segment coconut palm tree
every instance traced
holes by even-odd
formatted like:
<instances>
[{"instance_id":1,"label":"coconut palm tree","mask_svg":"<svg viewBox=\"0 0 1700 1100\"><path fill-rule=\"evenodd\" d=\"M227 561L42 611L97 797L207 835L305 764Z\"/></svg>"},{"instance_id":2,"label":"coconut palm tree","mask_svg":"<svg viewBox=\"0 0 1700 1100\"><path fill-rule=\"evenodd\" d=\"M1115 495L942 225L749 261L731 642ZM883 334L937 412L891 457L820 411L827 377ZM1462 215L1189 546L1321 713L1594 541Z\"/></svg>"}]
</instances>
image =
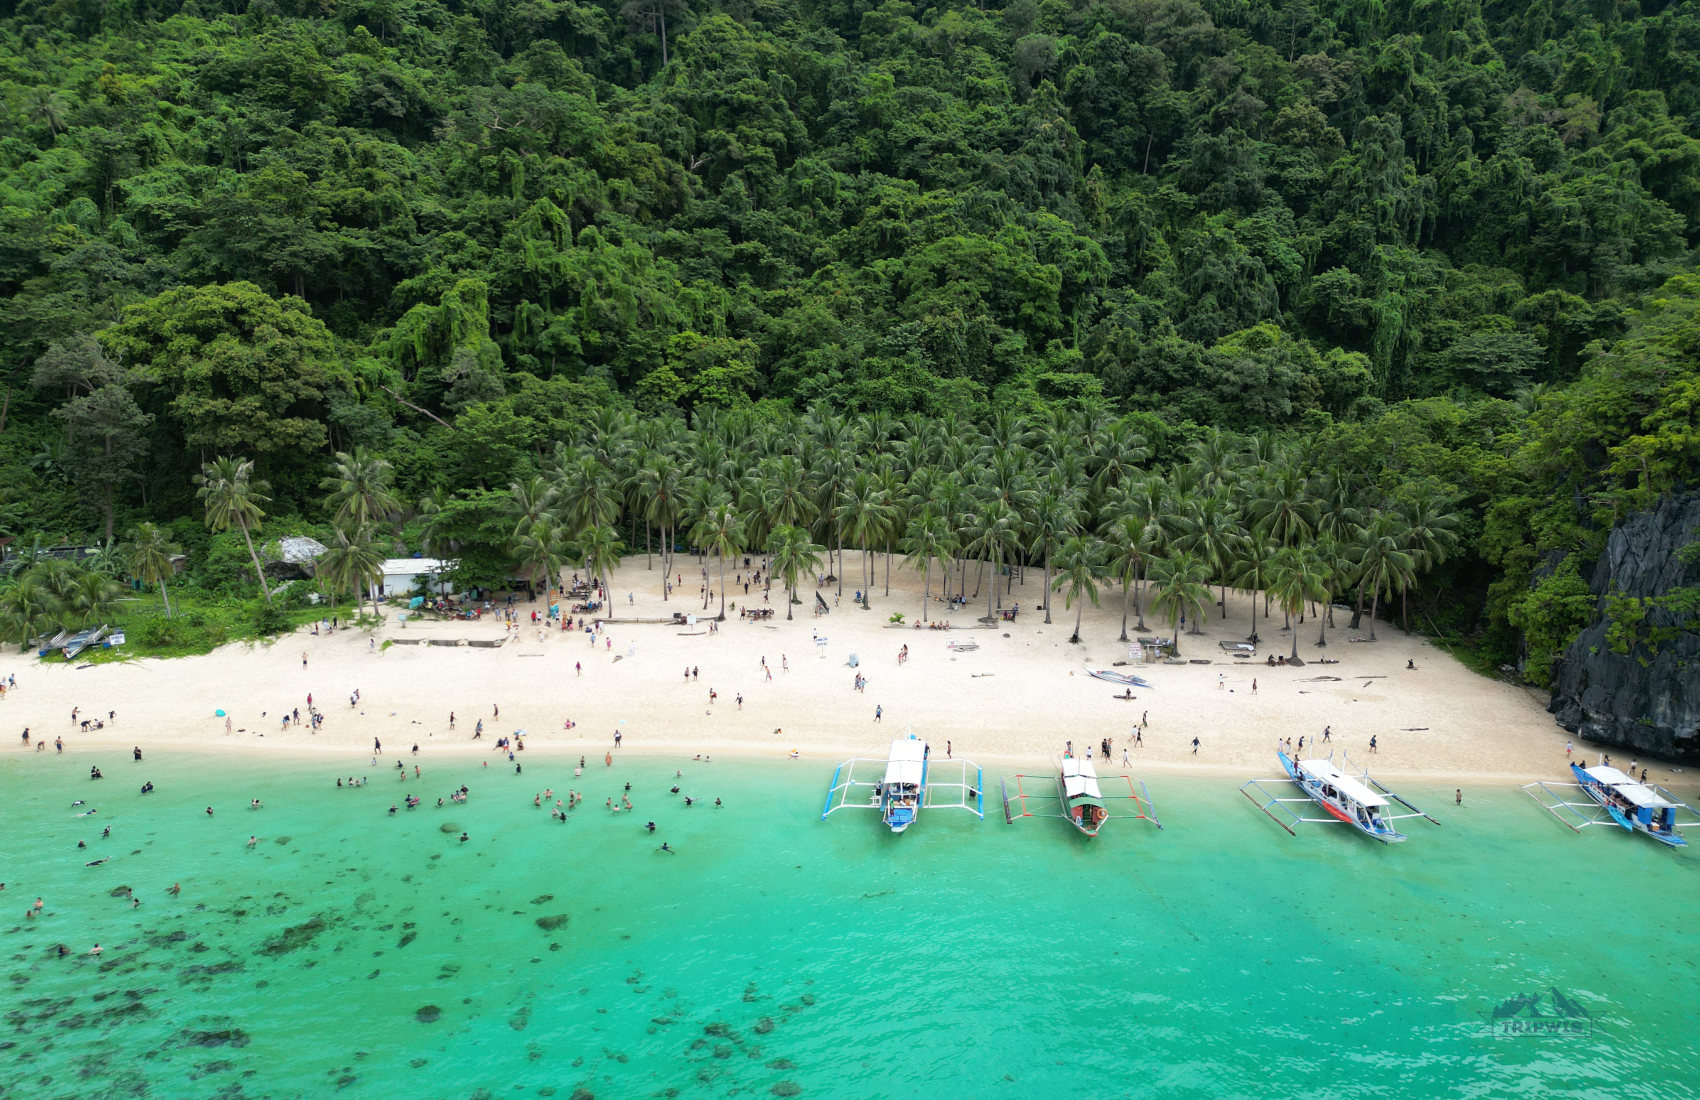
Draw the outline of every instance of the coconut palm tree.
<instances>
[{"instance_id":1,"label":"coconut palm tree","mask_svg":"<svg viewBox=\"0 0 1700 1100\"><path fill-rule=\"evenodd\" d=\"M610 583L612 570L618 566L623 555L623 545L617 532L610 523L599 523L588 528L578 537L579 552L588 572L600 579L605 598L611 597L612 591Z\"/></svg>"},{"instance_id":2,"label":"coconut palm tree","mask_svg":"<svg viewBox=\"0 0 1700 1100\"><path fill-rule=\"evenodd\" d=\"M1405 550L1406 532L1397 516L1386 512L1377 512L1355 547L1353 556L1358 572L1360 589L1367 587L1372 599L1370 611L1370 640L1375 641L1375 620L1380 600L1384 595L1389 598L1414 579L1414 563L1410 553Z\"/></svg>"},{"instance_id":3,"label":"coconut palm tree","mask_svg":"<svg viewBox=\"0 0 1700 1100\"><path fill-rule=\"evenodd\" d=\"M333 602L340 593L351 592L357 597L357 608L363 607L366 596L371 595L374 617L378 614L375 587L382 578L385 553L383 545L373 537L369 528L353 528L340 524L326 552L317 559L315 573L330 590Z\"/></svg>"},{"instance_id":4,"label":"coconut palm tree","mask_svg":"<svg viewBox=\"0 0 1700 1100\"><path fill-rule=\"evenodd\" d=\"M124 591L121 584L106 574L73 567L69 574L69 584L61 600L61 607L67 628L85 629L105 622L116 609Z\"/></svg>"},{"instance_id":5,"label":"coconut palm tree","mask_svg":"<svg viewBox=\"0 0 1700 1100\"><path fill-rule=\"evenodd\" d=\"M668 578L671 574L676 530L682 516L684 474L677 460L666 454L656 454L636 473L642 488L643 513L646 523L653 525L660 531L662 539L663 599L667 599L669 589Z\"/></svg>"},{"instance_id":6,"label":"coconut palm tree","mask_svg":"<svg viewBox=\"0 0 1700 1100\"><path fill-rule=\"evenodd\" d=\"M333 523L358 529L373 525L400 510L400 502L393 492L393 469L387 460L370 454L364 447L357 447L351 452L336 452L334 473L321 481L321 487L331 491L327 501L334 509Z\"/></svg>"},{"instance_id":7,"label":"coconut palm tree","mask_svg":"<svg viewBox=\"0 0 1700 1100\"><path fill-rule=\"evenodd\" d=\"M998 593L997 576L1005 556L1017 546L1016 514L1007 502L997 496L981 504L966 517L968 524L968 537L964 546L965 553L979 558L983 567L987 562L991 563L993 580L988 589L988 604L987 621L995 621L995 611L993 602Z\"/></svg>"},{"instance_id":8,"label":"coconut palm tree","mask_svg":"<svg viewBox=\"0 0 1700 1100\"><path fill-rule=\"evenodd\" d=\"M1208 567L1208 573L1219 581L1221 586L1220 600L1221 616L1225 618L1225 590L1234 564L1236 551L1245 533L1231 499L1226 491L1218 490L1194 497L1180 521L1181 532L1177 541Z\"/></svg>"},{"instance_id":9,"label":"coconut palm tree","mask_svg":"<svg viewBox=\"0 0 1700 1100\"><path fill-rule=\"evenodd\" d=\"M1078 492L1061 483L1060 479L1047 476L1036 497L1029 530L1031 551L1041 556L1043 563L1043 588L1046 593L1044 622L1048 625L1052 622L1050 599L1053 557L1059 546L1078 530Z\"/></svg>"},{"instance_id":10,"label":"coconut palm tree","mask_svg":"<svg viewBox=\"0 0 1700 1100\"><path fill-rule=\"evenodd\" d=\"M158 585L168 620L172 616L167 587L168 578L173 575L172 556L181 552L181 547L170 539L162 529L152 522L143 522L135 528L132 540L126 548L128 564L132 574L145 582Z\"/></svg>"},{"instance_id":11,"label":"coconut palm tree","mask_svg":"<svg viewBox=\"0 0 1700 1100\"><path fill-rule=\"evenodd\" d=\"M514 533L513 551L516 563L533 584L542 582L546 604L550 592L560 581L562 570L567 561L568 550L566 533L557 518L545 513L535 521Z\"/></svg>"},{"instance_id":12,"label":"coconut palm tree","mask_svg":"<svg viewBox=\"0 0 1700 1100\"><path fill-rule=\"evenodd\" d=\"M1427 572L1445 561L1458 544L1460 536L1457 528L1462 518L1450 509L1451 501L1425 485L1399 510L1404 530L1404 549L1410 554L1415 572ZM1408 631L1408 611L1405 605L1405 589L1401 588L1401 617Z\"/></svg>"},{"instance_id":13,"label":"coconut palm tree","mask_svg":"<svg viewBox=\"0 0 1700 1100\"><path fill-rule=\"evenodd\" d=\"M1098 584L1109 575L1104 560L1104 546L1097 538L1077 533L1068 537L1058 551L1058 572L1054 582L1054 590L1065 591L1065 609L1072 604L1077 610L1076 624L1069 640L1072 644L1079 644L1084 603L1080 601L1084 595L1096 607L1099 602Z\"/></svg>"},{"instance_id":14,"label":"coconut palm tree","mask_svg":"<svg viewBox=\"0 0 1700 1100\"><path fill-rule=\"evenodd\" d=\"M1189 611L1197 619L1209 601L1208 580L1210 575L1207 566L1193 554L1182 550L1152 562L1151 568L1156 588L1153 598L1153 607L1168 618L1174 630L1172 643L1177 653L1180 623Z\"/></svg>"},{"instance_id":15,"label":"coconut palm tree","mask_svg":"<svg viewBox=\"0 0 1700 1100\"><path fill-rule=\"evenodd\" d=\"M927 622L930 603L930 573L934 559L946 561L953 548L952 535L948 523L929 503L910 520L906 534L899 545L906 555L906 562L924 574L924 588L922 610L922 621Z\"/></svg>"},{"instance_id":16,"label":"coconut palm tree","mask_svg":"<svg viewBox=\"0 0 1700 1100\"><path fill-rule=\"evenodd\" d=\"M264 517L262 506L269 501L269 483L253 477L254 465L252 460L222 456L202 465L193 482L199 487L196 496L204 504L206 525L213 531L223 531L234 525L241 531L252 561L263 597L269 605L271 598L250 531L258 528Z\"/></svg>"},{"instance_id":17,"label":"coconut palm tree","mask_svg":"<svg viewBox=\"0 0 1700 1100\"><path fill-rule=\"evenodd\" d=\"M0 590L0 636L6 641L26 645L33 639L52 628L61 614L59 602L46 576L33 567L24 571L15 582Z\"/></svg>"},{"instance_id":18,"label":"coconut palm tree","mask_svg":"<svg viewBox=\"0 0 1700 1100\"><path fill-rule=\"evenodd\" d=\"M780 578L785 589L787 604L787 620L793 619L792 606L797 602L796 591L799 577L819 570L826 548L810 540L808 532L800 526L784 525L775 528L765 548L771 554L773 573Z\"/></svg>"},{"instance_id":19,"label":"coconut palm tree","mask_svg":"<svg viewBox=\"0 0 1700 1100\"><path fill-rule=\"evenodd\" d=\"M1292 645L1290 660L1298 662L1296 617L1302 612L1305 600L1320 598L1325 591L1323 581L1324 571L1316 556L1307 549L1289 546L1277 550L1269 564L1269 590L1276 601L1296 623L1291 631Z\"/></svg>"},{"instance_id":20,"label":"coconut palm tree","mask_svg":"<svg viewBox=\"0 0 1700 1100\"><path fill-rule=\"evenodd\" d=\"M1233 560L1234 569L1233 580L1234 586L1247 589L1251 597L1251 632L1248 639L1255 644L1259 640L1256 626L1259 601L1269 582L1269 571L1275 548L1271 539L1261 534L1254 532L1241 537L1236 544L1237 552Z\"/></svg>"},{"instance_id":21,"label":"coconut palm tree","mask_svg":"<svg viewBox=\"0 0 1700 1100\"><path fill-rule=\"evenodd\" d=\"M1321 598L1323 603L1322 613L1318 616L1320 624L1318 647L1326 647L1326 628L1331 624L1332 604L1335 593L1346 583L1352 568L1352 563L1343 545L1334 537L1324 536L1315 541L1310 548L1316 561L1323 590Z\"/></svg>"},{"instance_id":22,"label":"coconut palm tree","mask_svg":"<svg viewBox=\"0 0 1700 1100\"><path fill-rule=\"evenodd\" d=\"M510 484L508 508L515 521L513 534L515 538L521 537L534 525L550 517L559 504L559 485L542 476L533 476L522 481L516 480Z\"/></svg>"},{"instance_id":23,"label":"coconut palm tree","mask_svg":"<svg viewBox=\"0 0 1700 1100\"><path fill-rule=\"evenodd\" d=\"M865 578L862 588L862 604L865 610L871 607L870 599L873 577L871 548L881 536L892 511L885 500L876 476L868 470L860 470L853 474L840 499L834 514L835 524L842 538L845 534L862 549L862 571Z\"/></svg>"},{"instance_id":24,"label":"coconut palm tree","mask_svg":"<svg viewBox=\"0 0 1700 1100\"><path fill-rule=\"evenodd\" d=\"M745 532L744 521L729 496L722 491L712 505L700 517L690 533L691 540L706 551L713 551L719 559L720 571L720 603L719 620L725 620L725 566L728 557L741 550Z\"/></svg>"}]
</instances>

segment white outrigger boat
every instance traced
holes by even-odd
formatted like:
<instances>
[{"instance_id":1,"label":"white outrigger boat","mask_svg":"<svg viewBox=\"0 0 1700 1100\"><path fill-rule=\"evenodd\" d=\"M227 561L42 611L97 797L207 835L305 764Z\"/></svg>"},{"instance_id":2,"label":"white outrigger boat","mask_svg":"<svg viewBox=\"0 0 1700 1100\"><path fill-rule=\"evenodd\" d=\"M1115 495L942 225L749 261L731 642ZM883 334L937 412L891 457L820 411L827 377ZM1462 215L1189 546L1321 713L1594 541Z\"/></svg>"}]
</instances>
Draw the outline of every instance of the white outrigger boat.
<instances>
[{"instance_id":1,"label":"white outrigger boat","mask_svg":"<svg viewBox=\"0 0 1700 1100\"><path fill-rule=\"evenodd\" d=\"M1297 835L1294 826L1301 823L1346 823L1378 841L1392 843L1405 841L1408 837L1393 827L1392 822L1413 817L1422 817L1437 825L1441 823L1371 778L1365 770L1360 777L1348 776L1329 759L1295 760L1279 749L1277 756L1290 781L1304 792L1305 798L1284 798L1270 793L1262 784L1282 782L1278 780L1251 780L1239 789L1269 817L1293 835ZM1291 804L1308 802L1319 805L1329 816L1320 818L1303 816L1291 808ZM1411 813L1389 813L1388 808L1393 802L1404 807Z\"/></svg>"},{"instance_id":2,"label":"white outrigger boat","mask_svg":"<svg viewBox=\"0 0 1700 1100\"><path fill-rule=\"evenodd\" d=\"M922 808L961 808L983 819L984 795L980 769L967 760L932 761L927 745L912 735L893 741L887 759L860 757L842 762L835 771L823 810L822 820L842 809L878 809L883 823L894 833L902 833L915 822Z\"/></svg>"},{"instance_id":3,"label":"white outrigger boat","mask_svg":"<svg viewBox=\"0 0 1700 1100\"><path fill-rule=\"evenodd\" d=\"M1092 761L1065 753L1059 760L1056 774L1048 776L1017 774L1005 778L1000 784L1007 823L1013 824L1016 817L1056 816L1066 820L1088 838L1095 837L1111 816L1150 820L1160 831L1163 827L1157 817L1145 784L1127 774L1099 775ZM1123 802L1131 812L1112 815L1106 802ZM1118 791L1106 796L1102 787L1107 781L1117 786L1126 784L1127 794ZM1055 794L1045 792L1044 787L1054 785ZM1058 808L1054 813L1048 808L1053 801ZM1033 807L1034 802L1043 808L1037 812Z\"/></svg>"},{"instance_id":4,"label":"white outrigger boat","mask_svg":"<svg viewBox=\"0 0 1700 1100\"><path fill-rule=\"evenodd\" d=\"M1576 782L1567 784L1532 783L1521 788L1565 825L1577 832L1590 825L1615 825L1630 831L1642 833L1669 847L1684 847L1688 844L1680 830L1700 823L1700 814L1662 787L1642 783L1616 768L1602 765L1590 768L1583 762L1569 765ZM1576 791L1587 796L1588 801L1567 801L1566 795ZM1684 813L1695 820L1678 821L1678 813Z\"/></svg>"}]
</instances>

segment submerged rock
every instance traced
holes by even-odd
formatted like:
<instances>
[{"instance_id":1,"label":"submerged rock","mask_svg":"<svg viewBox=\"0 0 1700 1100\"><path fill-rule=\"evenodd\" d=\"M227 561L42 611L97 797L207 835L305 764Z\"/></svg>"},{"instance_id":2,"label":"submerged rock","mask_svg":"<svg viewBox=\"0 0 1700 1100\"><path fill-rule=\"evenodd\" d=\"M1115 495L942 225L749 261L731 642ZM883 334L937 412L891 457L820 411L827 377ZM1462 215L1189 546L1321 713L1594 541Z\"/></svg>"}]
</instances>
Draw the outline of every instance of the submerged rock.
<instances>
[{"instance_id":1,"label":"submerged rock","mask_svg":"<svg viewBox=\"0 0 1700 1100\"><path fill-rule=\"evenodd\" d=\"M441 1018L441 1009L432 1003L417 1009L415 1014L417 1022L426 1023L432 1023Z\"/></svg>"},{"instance_id":2,"label":"submerged rock","mask_svg":"<svg viewBox=\"0 0 1700 1100\"><path fill-rule=\"evenodd\" d=\"M270 941L260 949L262 954L275 957L292 952L308 945L315 938L329 928L329 924L321 917L316 916L301 924L287 927L280 936Z\"/></svg>"},{"instance_id":3,"label":"submerged rock","mask_svg":"<svg viewBox=\"0 0 1700 1100\"><path fill-rule=\"evenodd\" d=\"M544 930L553 931L566 925L569 920L569 914L562 913L543 916L536 918L535 923Z\"/></svg>"}]
</instances>

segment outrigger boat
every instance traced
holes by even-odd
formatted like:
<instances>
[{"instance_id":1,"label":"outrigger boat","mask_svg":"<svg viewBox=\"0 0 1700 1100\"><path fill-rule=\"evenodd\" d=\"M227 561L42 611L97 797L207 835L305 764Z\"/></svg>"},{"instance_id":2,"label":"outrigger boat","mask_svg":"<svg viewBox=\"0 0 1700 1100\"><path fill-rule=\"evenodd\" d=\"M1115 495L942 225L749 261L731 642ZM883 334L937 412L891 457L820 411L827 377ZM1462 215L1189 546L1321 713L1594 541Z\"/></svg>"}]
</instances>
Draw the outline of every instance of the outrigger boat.
<instances>
[{"instance_id":1,"label":"outrigger boat","mask_svg":"<svg viewBox=\"0 0 1700 1100\"><path fill-rule=\"evenodd\" d=\"M1001 781L1006 822L1013 824L1016 817L1061 816L1088 838L1096 837L1111 815L1106 802L1122 802L1132 810L1115 816L1149 820L1160 830L1164 828L1155 814L1148 790L1143 782L1125 774L1099 776L1092 761L1066 753L1059 759L1057 774L1049 776L1015 774ZM1127 786L1127 793L1104 794L1102 785L1106 782ZM1055 795L1046 793L1042 786L1055 784ZM1059 809L1052 813L1048 808L1053 800ZM1036 803L1046 809L1037 812L1030 803Z\"/></svg>"},{"instance_id":2,"label":"outrigger boat","mask_svg":"<svg viewBox=\"0 0 1700 1100\"><path fill-rule=\"evenodd\" d=\"M1277 756L1289 780L1304 792L1305 798L1284 798L1270 793L1262 784L1282 782L1278 780L1251 780L1239 789L1269 817L1293 835L1297 835L1294 826L1301 823L1346 823L1378 841L1392 843L1407 840L1391 823L1405 818L1422 817L1437 825L1441 823L1371 778L1366 770L1357 778L1347 775L1329 759L1295 760L1279 749ZM1306 817L1291 808L1291 804L1310 801L1320 806L1329 817ZM1411 813L1389 813L1388 808L1392 802L1404 807Z\"/></svg>"},{"instance_id":3,"label":"outrigger boat","mask_svg":"<svg viewBox=\"0 0 1700 1100\"><path fill-rule=\"evenodd\" d=\"M1616 768L1608 766L1586 767L1585 763L1571 763L1570 769L1577 782L1568 784L1532 783L1521 788L1568 827L1577 832L1590 825L1616 825L1633 832L1640 832L1669 847L1688 846L1681 829L1700 824L1700 814L1662 787L1644 784ZM1566 800L1565 794L1575 791L1585 794L1590 801L1576 802ZM1677 821L1679 811L1698 820Z\"/></svg>"},{"instance_id":4,"label":"outrigger boat","mask_svg":"<svg viewBox=\"0 0 1700 1100\"><path fill-rule=\"evenodd\" d=\"M967 760L931 761L927 745L912 735L893 741L887 759L859 757L844 761L835 771L822 813L822 820L841 809L879 809L882 821L895 833L902 833L917 820L921 808L962 808L982 819L984 798L980 769ZM883 766L879 780L868 778ZM867 792L867 801L858 800L863 791Z\"/></svg>"}]
</instances>

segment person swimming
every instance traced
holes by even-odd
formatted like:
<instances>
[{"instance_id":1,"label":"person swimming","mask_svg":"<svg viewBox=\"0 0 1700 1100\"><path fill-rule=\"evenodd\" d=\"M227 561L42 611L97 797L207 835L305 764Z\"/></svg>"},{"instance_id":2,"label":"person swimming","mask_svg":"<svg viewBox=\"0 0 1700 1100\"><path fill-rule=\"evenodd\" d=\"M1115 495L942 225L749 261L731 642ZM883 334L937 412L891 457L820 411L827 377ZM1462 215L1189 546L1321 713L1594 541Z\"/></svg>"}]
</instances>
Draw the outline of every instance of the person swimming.
<instances>
[{"instance_id":1,"label":"person swimming","mask_svg":"<svg viewBox=\"0 0 1700 1100\"><path fill-rule=\"evenodd\" d=\"M652 820L646 823L646 828L648 832L652 833L655 831L656 827L655 823Z\"/></svg>"},{"instance_id":2,"label":"person swimming","mask_svg":"<svg viewBox=\"0 0 1700 1100\"><path fill-rule=\"evenodd\" d=\"M658 850L664 852L671 854L676 854L675 851L671 848L667 842L663 842Z\"/></svg>"}]
</instances>

